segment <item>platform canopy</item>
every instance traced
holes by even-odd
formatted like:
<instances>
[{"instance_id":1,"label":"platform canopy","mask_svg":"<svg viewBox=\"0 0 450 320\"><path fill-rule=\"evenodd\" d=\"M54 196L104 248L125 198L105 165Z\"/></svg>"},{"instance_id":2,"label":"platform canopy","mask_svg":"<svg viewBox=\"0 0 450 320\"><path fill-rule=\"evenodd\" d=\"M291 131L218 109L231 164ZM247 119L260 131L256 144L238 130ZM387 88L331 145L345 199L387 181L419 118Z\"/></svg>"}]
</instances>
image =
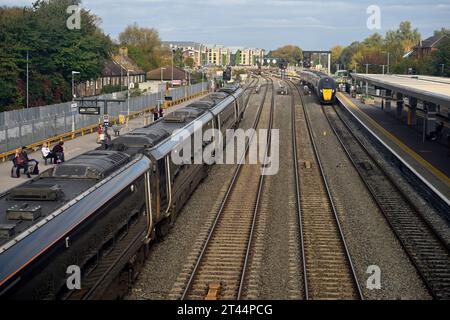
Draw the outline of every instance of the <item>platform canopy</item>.
<instances>
[{"instance_id":1,"label":"platform canopy","mask_svg":"<svg viewBox=\"0 0 450 320\"><path fill-rule=\"evenodd\" d=\"M404 94L405 96L414 97L419 100L445 106L450 106L450 78L437 77L414 75L392 75L370 74L352 74L352 77L356 80L367 81L368 83L381 88Z\"/></svg>"}]
</instances>

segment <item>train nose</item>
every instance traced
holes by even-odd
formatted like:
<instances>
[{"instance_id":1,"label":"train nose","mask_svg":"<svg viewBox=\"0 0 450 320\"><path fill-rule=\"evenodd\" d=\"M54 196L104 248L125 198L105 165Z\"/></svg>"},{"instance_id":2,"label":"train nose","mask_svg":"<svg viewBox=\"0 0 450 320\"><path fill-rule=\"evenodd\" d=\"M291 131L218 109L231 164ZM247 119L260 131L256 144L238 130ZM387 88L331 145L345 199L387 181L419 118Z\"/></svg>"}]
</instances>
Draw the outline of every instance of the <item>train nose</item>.
<instances>
[{"instance_id":1,"label":"train nose","mask_svg":"<svg viewBox=\"0 0 450 320\"><path fill-rule=\"evenodd\" d=\"M331 101L332 97L333 91L332 89L323 89L323 100L326 101Z\"/></svg>"}]
</instances>

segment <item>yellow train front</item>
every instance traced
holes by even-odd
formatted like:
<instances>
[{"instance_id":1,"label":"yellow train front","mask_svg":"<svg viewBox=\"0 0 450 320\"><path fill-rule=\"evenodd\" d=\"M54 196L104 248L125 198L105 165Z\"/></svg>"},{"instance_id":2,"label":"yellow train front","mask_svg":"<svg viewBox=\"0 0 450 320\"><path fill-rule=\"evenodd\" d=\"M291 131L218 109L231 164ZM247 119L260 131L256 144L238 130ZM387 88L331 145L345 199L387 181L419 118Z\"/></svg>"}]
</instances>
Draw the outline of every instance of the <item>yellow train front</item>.
<instances>
[{"instance_id":1,"label":"yellow train front","mask_svg":"<svg viewBox=\"0 0 450 320\"><path fill-rule=\"evenodd\" d=\"M336 83L334 79L330 77L326 76L325 77L321 77L318 83L316 92L321 103L324 104L333 104L335 100L336 96Z\"/></svg>"},{"instance_id":2,"label":"yellow train front","mask_svg":"<svg viewBox=\"0 0 450 320\"><path fill-rule=\"evenodd\" d=\"M324 73L312 70L304 70L300 72L300 76L303 82L307 84L307 85L314 90L319 99L320 103L325 104L332 104L335 102L337 85L335 80Z\"/></svg>"}]
</instances>

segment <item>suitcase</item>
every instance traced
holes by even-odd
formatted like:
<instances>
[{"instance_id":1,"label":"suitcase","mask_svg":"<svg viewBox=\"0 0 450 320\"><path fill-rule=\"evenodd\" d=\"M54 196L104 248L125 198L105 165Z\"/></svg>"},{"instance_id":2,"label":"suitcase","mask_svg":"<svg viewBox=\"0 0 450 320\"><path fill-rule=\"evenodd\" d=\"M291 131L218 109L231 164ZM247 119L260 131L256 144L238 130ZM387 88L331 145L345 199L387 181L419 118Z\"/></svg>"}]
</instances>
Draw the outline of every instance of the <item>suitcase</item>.
<instances>
[{"instance_id":1,"label":"suitcase","mask_svg":"<svg viewBox=\"0 0 450 320\"><path fill-rule=\"evenodd\" d=\"M16 168L14 165L11 170L11 178L19 178L17 175Z\"/></svg>"}]
</instances>

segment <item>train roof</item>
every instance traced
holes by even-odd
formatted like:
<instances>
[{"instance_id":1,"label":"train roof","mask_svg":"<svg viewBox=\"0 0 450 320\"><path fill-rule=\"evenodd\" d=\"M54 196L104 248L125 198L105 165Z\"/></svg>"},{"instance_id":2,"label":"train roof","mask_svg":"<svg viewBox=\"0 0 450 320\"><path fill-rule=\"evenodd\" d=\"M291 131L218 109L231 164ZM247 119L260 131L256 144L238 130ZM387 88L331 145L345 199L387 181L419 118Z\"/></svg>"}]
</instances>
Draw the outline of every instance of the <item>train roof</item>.
<instances>
[{"instance_id":1,"label":"train roof","mask_svg":"<svg viewBox=\"0 0 450 320\"><path fill-rule=\"evenodd\" d=\"M158 160L162 158L172 151L184 138L184 134L189 131L190 135L194 133L196 128L193 120L183 127L183 132L179 132L171 135L170 139L166 139L166 140L156 147L150 150L150 154L156 159ZM216 115L223 111L229 105L235 101L235 97L230 95L220 102L215 105L209 110L201 109L203 111L202 115L194 120L199 121L202 125L212 120L214 115ZM193 108L197 108L195 103L179 110ZM236 96L242 93L243 91L242 89L238 89L235 94Z\"/></svg>"},{"instance_id":2,"label":"train roof","mask_svg":"<svg viewBox=\"0 0 450 320\"><path fill-rule=\"evenodd\" d=\"M234 101L234 96L224 95L215 95L226 98L217 103L210 101L197 101L168 115L162 119L146 127L137 129L113 140L111 150L95 150L87 152L77 157L44 172L40 176L21 185L5 193L0 196L0 246L13 236L26 230L34 225L56 210L72 200L131 161L135 155L142 153L147 149L157 160L166 155L178 143L177 136L173 134L175 130L185 128L190 134L194 132L194 119L205 123L213 119L213 114L219 113L227 106Z\"/></svg>"},{"instance_id":3,"label":"train roof","mask_svg":"<svg viewBox=\"0 0 450 320\"><path fill-rule=\"evenodd\" d=\"M157 159L168 153L171 145L170 140L175 130L183 129L189 127L196 119L204 123L212 120L212 116L219 113L230 103L235 100L234 96L241 94L242 90L239 88L233 91L234 95L227 94L228 93L218 92L211 94L216 100L202 100L196 101L167 115L163 118L143 128L137 129L131 132L121 136L112 142L112 149L118 151L122 151L131 155L134 155L147 149L157 149L150 153ZM165 144L163 142L170 142ZM158 147L164 145L160 148Z\"/></svg>"},{"instance_id":4,"label":"train roof","mask_svg":"<svg viewBox=\"0 0 450 320\"><path fill-rule=\"evenodd\" d=\"M87 190L131 160L130 156L120 152L100 150L94 150L77 157L46 171L38 177L8 191L0 196L0 247L10 239L45 219L49 215Z\"/></svg>"},{"instance_id":5,"label":"train roof","mask_svg":"<svg viewBox=\"0 0 450 320\"><path fill-rule=\"evenodd\" d=\"M330 76L324 73L319 71L313 70L307 69L309 70L304 70L300 71L300 75L302 74L316 76L314 77L325 78L331 77Z\"/></svg>"}]
</instances>

